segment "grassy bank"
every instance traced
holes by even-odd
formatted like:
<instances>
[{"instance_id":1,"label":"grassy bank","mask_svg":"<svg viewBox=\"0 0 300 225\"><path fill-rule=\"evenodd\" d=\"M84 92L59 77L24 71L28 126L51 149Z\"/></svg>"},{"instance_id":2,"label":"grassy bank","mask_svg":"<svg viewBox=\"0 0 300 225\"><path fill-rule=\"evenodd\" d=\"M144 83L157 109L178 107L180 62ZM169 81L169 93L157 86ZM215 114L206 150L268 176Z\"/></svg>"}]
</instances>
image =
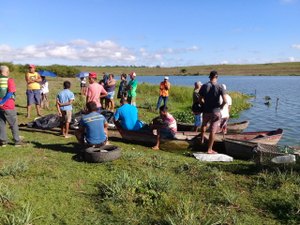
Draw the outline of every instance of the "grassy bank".
<instances>
[{"instance_id":1,"label":"grassy bank","mask_svg":"<svg viewBox=\"0 0 300 225\"><path fill-rule=\"evenodd\" d=\"M100 67L76 67L83 71L95 71L100 73L105 72L113 73L115 74L128 73L131 71L136 71L138 75L207 75L212 70L216 70L222 75L300 75L300 62L293 62L291 63L280 63L258 64L234 65L212 65L198 66L176 67L170 67L166 68L162 67L151 67L153 68L145 67Z\"/></svg>"},{"instance_id":2,"label":"grassy bank","mask_svg":"<svg viewBox=\"0 0 300 225\"><path fill-rule=\"evenodd\" d=\"M0 225L21 224L49 225L60 224L91 224L95 225L112 224L157 224L161 225L204 224L300 224L299 214L300 208L300 181L299 168L290 168L258 167L251 162L237 161L230 163L202 163L191 157L187 157L181 153L172 153L161 151L153 151L149 148L139 145L124 143L118 138L111 138L109 142L122 148L122 157L118 160L101 164L89 164L81 161L75 156L78 148L74 137L67 139L60 137L56 131L41 131L22 129L21 134L30 144L22 149L16 148L12 145L0 149ZM138 98L139 111L141 119L148 121L158 114L153 109L157 99L158 87L145 84L139 87ZM170 113L184 112L188 114L191 100L191 88L172 87L170 99ZM29 121L25 116L26 112L25 85L22 74L15 74L18 88L17 95L19 123L25 123ZM65 78L50 79L50 85L51 110L42 112L46 114L54 112L54 98L62 86L62 82ZM232 92L233 102L240 102L240 106L235 108L236 112L247 106L244 101L248 98ZM77 94L79 93L79 82L75 79L71 79L73 85L72 90Z\"/></svg>"}]
</instances>

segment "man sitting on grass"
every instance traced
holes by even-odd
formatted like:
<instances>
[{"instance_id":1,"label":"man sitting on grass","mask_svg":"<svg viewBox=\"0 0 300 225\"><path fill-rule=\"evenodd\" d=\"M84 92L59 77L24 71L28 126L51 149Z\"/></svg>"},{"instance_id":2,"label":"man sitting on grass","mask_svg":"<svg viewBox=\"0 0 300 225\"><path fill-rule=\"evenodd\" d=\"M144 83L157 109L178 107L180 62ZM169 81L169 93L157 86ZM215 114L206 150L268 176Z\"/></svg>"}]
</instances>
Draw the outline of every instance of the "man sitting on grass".
<instances>
[{"instance_id":1,"label":"man sitting on grass","mask_svg":"<svg viewBox=\"0 0 300 225\"><path fill-rule=\"evenodd\" d=\"M166 106L161 106L159 109L160 116L159 116L158 120L160 120L159 123L155 122L154 123L152 127L152 128L157 130L157 136L156 145L151 148L154 150L159 150L160 144L160 139L163 138L170 139L174 138L177 131L177 125L176 121L173 116L169 113L168 112L168 107Z\"/></svg>"},{"instance_id":2,"label":"man sitting on grass","mask_svg":"<svg viewBox=\"0 0 300 225\"><path fill-rule=\"evenodd\" d=\"M79 128L76 132L75 134L77 139L79 143L87 147L100 147L106 144L107 144L108 137L108 133L107 128L108 128L108 124L104 116L96 111L98 111L98 109L97 105L95 102L91 101L86 104L87 112L87 114L82 116L82 118L79 124Z\"/></svg>"}]
</instances>

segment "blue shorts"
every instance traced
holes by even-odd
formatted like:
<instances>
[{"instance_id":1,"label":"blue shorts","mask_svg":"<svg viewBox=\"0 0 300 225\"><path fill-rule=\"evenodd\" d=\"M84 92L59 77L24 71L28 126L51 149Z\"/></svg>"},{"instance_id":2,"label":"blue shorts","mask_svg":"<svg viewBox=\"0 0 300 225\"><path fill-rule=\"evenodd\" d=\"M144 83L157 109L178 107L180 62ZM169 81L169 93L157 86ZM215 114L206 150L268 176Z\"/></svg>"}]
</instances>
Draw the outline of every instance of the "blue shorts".
<instances>
[{"instance_id":1,"label":"blue shorts","mask_svg":"<svg viewBox=\"0 0 300 225\"><path fill-rule=\"evenodd\" d=\"M111 91L113 92L108 92L106 98L107 99L113 99L115 94L115 91Z\"/></svg>"},{"instance_id":2,"label":"blue shorts","mask_svg":"<svg viewBox=\"0 0 300 225\"><path fill-rule=\"evenodd\" d=\"M26 91L27 99L27 105L33 105L31 104L40 105L41 101L41 94L40 90L28 90Z\"/></svg>"},{"instance_id":3,"label":"blue shorts","mask_svg":"<svg viewBox=\"0 0 300 225\"><path fill-rule=\"evenodd\" d=\"M202 122L202 114L196 114L198 115L194 115L194 126L196 127L200 127Z\"/></svg>"}]
</instances>

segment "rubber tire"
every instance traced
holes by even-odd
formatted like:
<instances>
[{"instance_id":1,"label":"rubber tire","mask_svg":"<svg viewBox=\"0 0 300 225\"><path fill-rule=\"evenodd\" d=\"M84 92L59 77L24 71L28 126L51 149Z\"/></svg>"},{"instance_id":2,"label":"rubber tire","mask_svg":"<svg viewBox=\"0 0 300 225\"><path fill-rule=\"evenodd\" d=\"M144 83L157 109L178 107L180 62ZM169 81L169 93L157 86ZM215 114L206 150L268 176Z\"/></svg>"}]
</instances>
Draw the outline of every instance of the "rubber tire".
<instances>
[{"instance_id":1,"label":"rubber tire","mask_svg":"<svg viewBox=\"0 0 300 225\"><path fill-rule=\"evenodd\" d=\"M102 162L111 161L115 160L121 157L121 150L118 146L110 145L106 145L98 148L90 147L84 150L84 157L85 161L93 163L98 163ZM108 152L101 152L101 150L105 150Z\"/></svg>"}]
</instances>

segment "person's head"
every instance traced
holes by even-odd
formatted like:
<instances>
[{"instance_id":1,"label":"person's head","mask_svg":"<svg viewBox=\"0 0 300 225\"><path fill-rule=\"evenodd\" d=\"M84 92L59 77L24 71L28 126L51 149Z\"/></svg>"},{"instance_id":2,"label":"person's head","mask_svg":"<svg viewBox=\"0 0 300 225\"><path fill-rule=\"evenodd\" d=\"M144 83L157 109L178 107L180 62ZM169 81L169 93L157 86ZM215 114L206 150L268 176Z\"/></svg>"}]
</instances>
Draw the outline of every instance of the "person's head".
<instances>
[{"instance_id":1,"label":"person's head","mask_svg":"<svg viewBox=\"0 0 300 225\"><path fill-rule=\"evenodd\" d=\"M212 72L211 70L209 77L210 81L216 81L218 77L218 72L214 70Z\"/></svg>"},{"instance_id":2,"label":"person's head","mask_svg":"<svg viewBox=\"0 0 300 225\"><path fill-rule=\"evenodd\" d=\"M130 74L129 74L131 79L133 80L134 78L135 80L136 74L135 72L130 72Z\"/></svg>"},{"instance_id":3,"label":"person's head","mask_svg":"<svg viewBox=\"0 0 300 225\"><path fill-rule=\"evenodd\" d=\"M198 81L194 83L194 89L200 89L200 88L202 85L203 84L199 81Z\"/></svg>"},{"instance_id":4,"label":"person's head","mask_svg":"<svg viewBox=\"0 0 300 225\"><path fill-rule=\"evenodd\" d=\"M123 73L121 75L121 80L126 80L127 78L127 74Z\"/></svg>"},{"instance_id":5,"label":"person's head","mask_svg":"<svg viewBox=\"0 0 300 225\"><path fill-rule=\"evenodd\" d=\"M168 111L168 107L163 105L163 107L162 105L159 109L159 112L161 117L165 117L166 116Z\"/></svg>"},{"instance_id":6,"label":"person's head","mask_svg":"<svg viewBox=\"0 0 300 225\"><path fill-rule=\"evenodd\" d=\"M167 82L169 79L169 77L167 76L164 77L164 82Z\"/></svg>"},{"instance_id":7,"label":"person's head","mask_svg":"<svg viewBox=\"0 0 300 225\"><path fill-rule=\"evenodd\" d=\"M41 77L43 81L47 79L46 78L45 76L41 76Z\"/></svg>"},{"instance_id":8,"label":"person's head","mask_svg":"<svg viewBox=\"0 0 300 225\"><path fill-rule=\"evenodd\" d=\"M96 81L97 77L97 76L96 72L90 72L89 75L89 81L90 83L94 83Z\"/></svg>"},{"instance_id":9,"label":"person's head","mask_svg":"<svg viewBox=\"0 0 300 225\"><path fill-rule=\"evenodd\" d=\"M1 65L3 66L0 66L0 73L4 76L8 76L9 74L9 67L5 65Z\"/></svg>"},{"instance_id":10,"label":"person's head","mask_svg":"<svg viewBox=\"0 0 300 225\"><path fill-rule=\"evenodd\" d=\"M97 105L94 101L91 101L86 103L86 107L89 113L92 112L94 112L98 110Z\"/></svg>"},{"instance_id":11,"label":"person's head","mask_svg":"<svg viewBox=\"0 0 300 225\"><path fill-rule=\"evenodd\" d=\"M28 67L30 73L34 73L35 71L35 65L31 64L29 64Z\"/></svg>"},{"instance_id":12,"label":"person's head","mask_svg":"<svg viewBox=\"0 0 300 225\"><path fill-rule=\"evenodd\" d=\"M127 98L121 98L120 103L120 105L123 105L128 103L128 102Z\"/></svg>"},{"instance_id":13,"label":"person's head","mask_svg":"<svg viewBox=\"0 0 300 225\"><path fill-rule=\"evenodd\" d=\"M64 81L63 85L64 89L70 89L71 85L70 81Z\"/></svg>"},{"instance_id":14,"label":"person's head","mask_svg":"<svg viewBox=\"0 0 300 225\"><path fill-rule=\"evenodd\" d=\"M110 73L112 74L109 74L109 79L113 79L114 78L114 74Z\"/></svg>"}]
</instances>

